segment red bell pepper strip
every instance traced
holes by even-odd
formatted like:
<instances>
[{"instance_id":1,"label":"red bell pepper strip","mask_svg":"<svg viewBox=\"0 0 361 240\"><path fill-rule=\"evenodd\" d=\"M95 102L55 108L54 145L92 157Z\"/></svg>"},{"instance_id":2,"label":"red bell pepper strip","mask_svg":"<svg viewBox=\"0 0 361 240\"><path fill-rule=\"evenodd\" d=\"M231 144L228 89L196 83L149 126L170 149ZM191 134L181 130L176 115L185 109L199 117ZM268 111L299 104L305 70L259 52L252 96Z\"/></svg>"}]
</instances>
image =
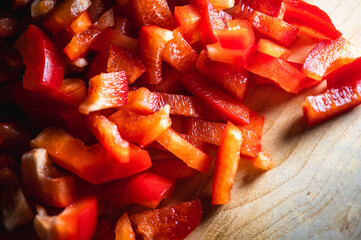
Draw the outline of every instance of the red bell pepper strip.
<instances>
[{"instance_id":1,"label":"red bell pepper strip","mask_svg":"<svg viewBox=\"0 0 361 240\"><path fill-rule=\"evenodd\" d=\"M209 0L210 2L214 7L217 11L228 9L232 8L234 6L235 2L235 0Z\"/></svg>"},{"instance_id":2,"label":"red bell pepper strip","mask_svg":"<svg viewBox=\"0 0 361 240\"><path fill-rule=\"evenodd\" d=\"M210 83L199 74L197 73L192 73L181 76L180 79L183 84L191 93L197 97L203 102L218 115L225 120L229 120L233 122L238 125L244 125L249 123L250 111L247 107L241 104L237 101L227 95L222 91L214 85Z\"/></svg>"},{"instance_id":3,"label":"red bell pepper strip","mask_svg":"<svg viewBox=\"0 0 361 240\"><path fill-rule=\"evenodd\" d=\"M131 142L137 143L140 147L146 147L156 139L167 129L171 126L171 120L169 117L170 106L166 106L154 113L149 115L141 115L134 112L125 107L122 107L116 112L109 117L109 120L115 123L117 126L121 136L125 139Z\"/></svg>"},{"instance_id":4,"label":"red bell pepper strip","mask_svg":"<svg viewBox=\"0 0 361 240\"><path fill-rule=\"evenodd\" d=\"M129 161L125 163L116 159L99 144L87 146L82 142L63 130L56 128L48 128L38 135L35 139L31 141L31 146L46 149L53 162L74 173L93 184L98 184L113 180L121 177L125 177L145 170L151 166L151 162L148 152L133 145L130 146Z\"/></svg>"},{"instance_id":5,"label":"red bell pepper strip","mask_svg":"<svg viewBox=\"0 0 361 240\"><path fill-rule=\"evenodd\" d=\"M143 79L146 83L155 84L159 84L162 80L162 53L166 43L174 37L172 31L156 26L144 26L141 30L139 37L138 44L138 49L139 55L147 71L143 74Z\"/></svg>"},{"instance_id":6,"label":"red bell pepper strip","mask_svg":"<svg viewBox=\"0 0 361 240\"><path fill-rule=\"evenodd\" d=\"M196 170L187 166L185 162L179 159L179 158L174 157L172 158L160 159L152 161L152 171L153 171L167 177L172 178L189 178L193 177L197 174Z\"/></svg>"},{"instance_id":7,"label":"red bell pepper strip","mask_svg":"<svg viewBox=\"0 0 361 240\"><path fill-rule=\"evenodd\" d=\"M307 122L307 126L312 126L337 116L344 112L348 111L352 109L361 104L361 80L359 76L350 80L347 84L337 88L332 88L321 94L316 96L308 96L303 104L303 112Z\"/></svg>"},{"instance_id":8,"label":"red bell pepper strip","mask_svg":"<svg viewBox=\"0 0 361 240\"><path fill-rule=\"evenodd\" d=\"M14 46L19 50L23 57L24 62L27 67L25 71L25 75L23 81L24 88L28 89L32 91L44 90L59 89L61 86L64 76L64 63L61 54L58 50L55 45L46 35L41 29L31 24L28 29L19 37Z\"/></svg>"},{"instance_id":9,"label":"red bell pepper strip","mask_svg":"<svg viewBox=\"0 0 361 240\"><path fill-rule=\"evenodd\" d=\"M188 166L201 172L206 173L210 165L212 160L209 156L199 149L194 146L176 132L170 128L162 133L156 140L160 144L167 149L176 156L185 162Z\"/></svg>"},{"instance_id":10,"label":"red bell pepper strip","mask_svg":"<svg viewBox=\"0 0 361 240\"><path fill-rule=\"evenodd\" d=\"M83 12L88 9L88 8L91 4L91 0L65 0L54 8L50 13L45 19L43 22L43 24L47 29L53 33L58 32L58 31L67 27Z\"/></svg>"},{"instance_id":11,"label":"red bell pepper strip","mask_svg":"<svg viewBox=\"0 0 361 240\"><path fill-rule=\"evenodd\" d=\"M361 50L355 46L344 38L341 37L335 40L327 40L320 43L315 46L311 51L305 61L303 65L302 71L308 76L320 82L324 76L338 68L348 63L361 56Z\"/></svg>"},{"instance_id":12,"label":"red bell pepper strip","mask_svg":"<svg viewBox=\"0 0 361 240\"><path fill-rule=\"evenodd\" d=\"M125 71L127 77L128 83L129 84L131 84L141 76L146 70L142 62L138 56L129 51L124 48L113 46L111 46L109 52L109 56L107 64L107 71L110 72Z\"/></svg>"},{"instance_id":13,"label":"red bell pepper strip","mask_svg":"<svg viewBox=\"0 0 361 240\"><path fill-rule=\"evenodd\" d=\"M175 180L163 176L158 174L151 171L147 171L125 178L121 178L98 186L97 188L100 193L113 204L116 206L121 207L132 204L136 204L150 208L156 208L163 199L172 194L173 189L175 184Z\"/></svg>"},{"instance_id":14,"label":"red bell pepper strip","mask_svg":"<svg viewBox=\"0 0 361 240\"><path fill-rule=\"evenodd\" d=\"M135 236L134 231L127 213L124 213L118 220L115 229L115 240L136 240Z\"/></svg>"},{"instance_id":15,"label":"red bell pepper strip","mask_svg":"<svg viewBox=\"0 0 361 240\"><path fill-rule=\"evenodd\" d=\"M118 107L126 104L128 91L128 84L126 76L124 71L120 71L122 72L103 73L92 78L89 82L89 89L87 98L80 104L79 109L80 113L88 114L91 112L109 108Z\"/></svg>"},{"instance_id":16,"label":"red bell pepper strip","mask_svg":"<svg viewBox=\"0 0 361 240\"><path fill-rule=\"evenodd\" d=\"M129 2L132 16L137 24L139 29L143 26L154 25L161 27L161 28L172 29L174 28L175 24L172 13L169 8L167 0L146 0L142 1L134 0L130 0Z\"/></svg>"},{"instance_id":17,"label":"red bell pepper strip","mask_svg":"<svg viewBox=\"0 0 361 240\"><path fill-rule=\"evenodd\" d=\"M3 225L7 231L11 231L29 222L33 219L34 215L32 210L29 205L24 195L19 178L15 174L10 168L4 168L0 170L0 185L1 189L2 203L0 207L0 211L2 216L2 221Z\"/></svg>"},{"instance_id":18,"label":"red bell pepper strip","mask_svg":"<svg viewBox=\"0 0 361 240\"><path fill-rule=\"evenodd\" d=\"M102 14L102 15L96 23L94 23L93 27L101 31L105 30L106 28L110 28L114 26L115 22L114 21L114 15L112 7L111 9L110 9Z\"/></svg>"},{"instance_id":19,"label":"red bell pepper strip","mask_svg":"<svg viewBox=\"0 0 361 240\"><path fill-rule=\"evenodd\" d=\"M90 49L92 49L98 51L103 51L107 50L111 47L109 46L114 46L124 48L133 53L137 53L137 47L138 43L137 39L133 38L130 37L113 30L114 29L106 28L106 29L102 31L99 37L94 41L90 47Z\"/></svg>"},{"instance_id":20,"label":"red bell pepper strip","mask_svg":"<svg viewBox=\"0 0 361 240\"><path fill-rule=\"evenodd\" d=\"M257 156L251 160L254 166L259 169L266 170L266 171L272 169L274 164L272 159L270 155L266 153L262 152L259 152Z\"/></svg>"},{"instance_id":21,"label":"red bell pepper strip","mask_svg":"<svg viewBox=\"0 0 361 240\"><path fill-rule=\"evenodd\" d=\"M197 9L192 5L185 5L183 6L176 6L174 12L174 17L177 24L181 29L181 33L188 43L192 46L198 42L202 40L201 39L199 31L200 19L201 17Z\"/></svg>"},{"instance_id":22,"label":"red bell pepper strip","mask_svg":"<svg viewBox=\"0 0 361 240\"><path fill-rule=\"evenodd\" d=\"M195 69L195 65L198 57L198 53L194 50L182 36L179 27L173 31L173 38L166 44L162 54L162 59L166 62L171 66L179 71L179 72L184 73L190 72Z\"/></svg>"},{"instance_id":23,"label":"red bell pepper strip","mask_svg":"<svg viewBox=\"0 0 361 240\"><path fill-rule=\"evenodd\" d=\"M242 102L243 102L247 92L250 80L252 78L252 74L248 71L244 69L237 66L231 64L213 61L209 58L207 52L203 49L197 60L196 65L201 74L207 77L215 83L234 98Z\"/></svg>"},{"instance_id":24,"label":"red bell pepper strip","mask_svg":"<svg viewBox=\"0 0 361 240\"><path fill-rule=\"evenodd\" d=\"M71 204L75 201L76 193L74 182L72 177L60 174L54 166L49 158L45 149L37 148L27 153L22 156L22 162L21 166L22 170L22 177L25 189L34 196L49 206L58 207L65 207Z\"/></svg>"},{"instance_id":25,"label":"red bell pepper strip","mask_svg":"<svg viewBox=\"0 0 361 240\"><path fill-rule=\"evenodd\" d=\"M52 216L48 216L45 209L41 206L37 206L37 214L34 220L34 226L37 233L41 239L65 240L86 240L91 239L94 234L96 229L97 219L97 199L94 197L81 197L74 203L68 206L58 215Z\"/></svg>"},{"instance_id":26,"label":"red bell pepper strip","mask_svg":"<svg viewBox=\"0 0 361 240\"><path fill-rule=\"evenodd\" d=\"M108 152L112 154L114 158L115 158L120 162L126 163L129 162L129 157L130 149L129 142L123 139L122 138L115 123L108 120L105 116L98 113L91 113L89 117L89 128L94 135Z\"/></svg>"},{"instance_id":27,"label":"red bell pepper strip","mask_svg":"<svg viewBox=\"0 0 361 240\"><path fill-rule=\"evenodd\" d=\"M356 78L360 76L361 74L361 57L357 58L357 59L350 63L346 64L327 75L325 78L327 81L327 88L330 89L339 87L346 84L351 80L356 77Z\"/></svg>"},{"instance_id":28,"label":"red bell pepper strip","mask_svg":"<svg viewBox=\"0 0 361 240\"><path fill-rule=\"evenodd\" d=\"M231 197L231 189L232 189L240 158L240 152L242 141L242 131L230 122L228 122L222 134L221 142L218 151L215 164L215 168L212 187L212 205L221 205L226 204L230 201Z\"/></svg>"},{"instance_id":29,"label":"red bell pepper strip","mask_svg":"<svg viewBox=\"0 0 361 240\"><path fill-rule=\"evenodd\" d=\"M175 205L158 209L148 211L136 214L130 216L130 219L137 233L142 236L151 239L185 239L198 225L202 217L202 207L201 203L198 199L189 202L185 202Z\"/></svg>"},{"instance_id":30,"label":"red bell pepper strip","mask_svg":"<svg viewBox=\"0 0 361 240\"><path fill-rule=\"evenodd\" d=\"M282 0L241 0L242 3L249 6L254 9L266 14L270 16L277 17L279 12L281 8Z\"/></svg>"},{"instance_id":31,"label":"red bell pepper strip","mask_svg":"<svg viewBox=\"0 0 361 240\"><path fill-rule=\"evenodd\" d=\"M70 25L68 28L68 31L74 35L78 35L82 33L88 29L93 25L93 22L89 13L86 9L85 11L80 14Z\"/></svg>"},{"instance_id":32,"label":"red bell pepper strip","mask_svg":"<svg viewBox=\"0 0 361 240\"><path fill-rule=\"evenodd\" d=\"M130 91L128 94L127 106L130 110L140 114L149 114L154 113L157 109L161 109L158 106L159 99L159 95L155 93L149 91L147 88L141 87L134 91ZM161 106L165 106L165 104Z\"/></svg>"},{"instance_id":33,"label":"red bell pepper strip","mask_svg":"<svg viewBox=\"0 0 361 240\"><path fill-rule=\"evenodd\" d=\"M288 58L292 53L289 49L275 43L270 40L261 38L256 45L256 51L269 55L273 57L282 59L283 60L287 60Z\"/></svg>"}]
</instances>

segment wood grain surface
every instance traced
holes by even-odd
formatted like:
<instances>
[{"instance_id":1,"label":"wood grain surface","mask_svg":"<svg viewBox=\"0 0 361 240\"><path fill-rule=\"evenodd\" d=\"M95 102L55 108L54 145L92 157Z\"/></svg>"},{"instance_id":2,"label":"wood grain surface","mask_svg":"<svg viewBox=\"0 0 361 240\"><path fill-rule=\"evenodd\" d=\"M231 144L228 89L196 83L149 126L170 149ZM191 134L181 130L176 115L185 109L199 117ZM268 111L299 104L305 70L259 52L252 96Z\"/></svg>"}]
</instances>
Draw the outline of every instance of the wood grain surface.
<instances>
[{"instance_id":1,"label":"wood grain surface","mask_svg":"<svg viewBox=\"0 0 361 240\"><path fill-rule=\"evenodd\" d=\"M266 172L258 171L245 161L241 161L233 189L231 202L225 206L217 207L210 205L211 182L211 173L201 176L184 186L189 191L182 191L177 197L182 199L199 197L205 204L203 222L187 239L228 239L361 239L361 111L360 107L337 118L310 129L306 128L301 109L301 105L307 95L316 94L326 87L322 84L316 87L305 90L295 96L269 86L263 86L252 90L245 104L263 114L266 118L263 136L263 149L272 154L276 166L273 170ZM329 14L337 28L343 33L345 38L361 47L361 0L309 0L309 2L318 6ZM198 188L196 182L204 187Z\"/></svg>"}]
</instances>

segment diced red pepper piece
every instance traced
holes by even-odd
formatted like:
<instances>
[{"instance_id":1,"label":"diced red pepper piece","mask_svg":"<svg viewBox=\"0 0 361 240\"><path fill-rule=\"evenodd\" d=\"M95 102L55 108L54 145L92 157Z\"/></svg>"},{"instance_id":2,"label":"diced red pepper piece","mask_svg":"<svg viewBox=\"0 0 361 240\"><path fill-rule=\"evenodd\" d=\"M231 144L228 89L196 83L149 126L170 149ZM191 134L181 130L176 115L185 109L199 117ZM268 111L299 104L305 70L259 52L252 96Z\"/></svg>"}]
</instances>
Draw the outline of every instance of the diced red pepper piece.
<instances>
[{"instance_id":1,"label":"diced red pepper piece","mask_svg":"<svg viewBox=\"0 0 361 240\"><path fill-rule=\"evenodd\" d=\"M116 206L123 207L132 204L136 204L151 208L156 208L162 200L171 194L173 190L175 183L175 179L170 179L158 174L154 173L150 171L147 171L125 178L118 179L98 186L98 191L104 196L112 203Z\"/></svg>"},{"instance_id":2,"label":"diced red pepper piece","mask_svg":"<svg viewBox=\"0 0 361 240\"><path fill-rule=\"evenodd\" d=\"M162 159L156 160L152 162L153 164L151 169L155 172L168 177L173 178L190 178L196 175L197 171L195 169L188 167L186 163L178 158L170 158L166 159Z\"/></svg>"},{"instance_id":3,"label":"diced red pepper piece","mask_svg":"<svg viewBox=\"0 0 361 240\"><path fill-rule=\"evenodd\" d=\"M215 30L216 35L221 46L223 48L238 50L243 49L247 49L251 47L255 44L255 38L252 26L248 20L236 19L227 20L227 24L228 28L227 29Z\"/></svg>"},{"instance_id":4,"label":"diced red pepper piece","mask_svg":"<svg viewBox=\"0 0 361 240\"><path fill-rule=\"evenodd\" d=\"M179 27L173 31L173 39L167 42L163 51L162 56L163 60L176 69L182 73L190 72L195 69L195 65L198 57L198 53L192 48L182 36Z\"/></svg>"},{"instance_id":5,"label":"diced red pepper piece","mask_svg":"<svg viewBox=\"0 0 361 240\"><path fill-rule=\"evenodd\" d=\"M115 23L113 29L115 31L125 35L130 36L133 34L133 29L132 24L128 18L120 16L115 16L115 20L114 18Z\"/></svg>"},{"instance_id":6,"label":"diced red pepper piece","mask_svg":"<svg viewBox=\"0 0 361 240\"><path fill-rule=\"evenodd\" d=\"M81 13L88 9L88 8L91 4L91 0L65 0L54 8L52 12L46 18L43 22L43 24L50 32L54 33L69 26Z\"/></svg>"},{"instance_id":7,"label":"diced red pepper piece","mask_svg":"<svg viewBox=\"0 0 361 240\"><path fill-rule=\"evenodd\" d=\"M96 52L90 63L86 72L85 77L86 79L90 79L102 73L106 73L107 71L107 65L109 57L109 50L105 48L101 51Z\"/></svg>"},{"instance_id":8,"label":"diced red pepper piece","mask_svg":"<svg viewBox=\"0 0 361 240\"><path fill-rule=\"evenodd\" d=\"M38 135L37 138L31 141L32 146L46 149L53 162L74 173L93 184L99 184L119 178L128 176L143 171L151 166L151 162L148 152L133 145L130 146L129 162L125 163L121 162L115 158L99 144L88 146L84 145L80 140L73 137L68 133L63 130L55 128L48 128Z\"/></svg>"},{"instance_id":9,"label":"diced red pepper piece","mask_svg":"<svg viewBox=\"0 0 361 240\"><path fill-rule=\"evenodd\" d=\"M94 24L94 28L95 28L101 31L105 30L106 28L110 28L114 26L115 22L114 21L114 14L113 9L109 9L108 11L104 12L97 22Z\"/></svg>"},{"instance_id":10,"label":"diced red pepper piece","mask_svg":"<svg viewBox=\"0 0 361 240\"><path fill-rule=\"evenodd\" d=\"M227 95L214 85L210 83L199 74L197 73L192 73L181 76L180 79L183 84L191 93L197 97L203 102L212 110L222 118L225 120L229 120L239 125L244 125L249 123L250 110L245 106L241 104L237 101Z\"/></svg>"},{"instance_id":11,"label":"diced red pepper piece","mask_svg":"<svg viewBox=\"0 0 361 240\"><path fill-rule=\"evenodd\" d=\"M169 8L167 0L145 0L141 1L135 0L129 0L132 15L140 30L141 26L155 25L159 27L169 29L173 29L175 24L174 21L173 16Z\"/></svg>"},{"instance_id":12,"label":"diced red pepper piece","mask_svg":"<svg viewBox=\"0 0 361 240\"><path fill-rule=\"evenodd\" d=\"M238 169L238 165L240 158L240 152L242 141L242 131L230 122L227 123L222 134L220 146L216 158L212 189L212 205L223 205L229 203L231 196L231 191L235 178L236 173Z\"/></svg>"},{"instance_id":13,"label":"diced red pepper piece","mask_svg":"<svg viewBox=\"0 0 361 240\"><path fill-rule=\"evenodd\" d=\"M106 12L108 8L107 7L103 2L103 0L92 0L91 3L90 7L87 9L92 18L93 22L99 21L98 20L104 12Z\"/></svg>"},{"instance_id":14,"label":"diced red pepper piece","mask_svg":"<svg viewBox=\"0 0 361 240\"><path fill-rule=\"evenodd\" d=\"M43 90L60 89L64 76L64 63L61 55L55 45L46 35L41 29L31 24L28 29L19 37L14 46L19 50L23 57L24 62L27 67L25 71L25 75L23 81L24 88L34 91Z\"/></svg>"},{"instance_id":15,"label":"diced red pepper piece","mask_svg":"<svg viewBox=\"0 0 361 240\"><path fill-rule=\"evenodd\" d=\"M210 2L214 7L217 11L223 10L225 9L229 9L233 7L235 3L235 0L210 0Z\"/></svg>"},{"instance_id":16,"label":"diced red pepper piece","mask_svg":"<svg viewBox=\"0 0 361 240\"><path fill-rule=\"evenodd\" d=\"M344 38L341 37L335 40L327 40L320 43L315 46L311 51L305 61L302 70L306 75L320 82L324 76L338 68L348 63L361 56L361 50L355 46Z\"/></svg>"},{"instance_id":17,"label":"diced red pepper piece","mask_svg":"<svg viewBox=\"0 0 361 240\"><path fill-rule=\"evenodd\" d=\"M16 19L10 18L5 18L1 17L0 20L0 37L5 38L12 37L16 35L18 31L18 28Z\"/></svg>"},{"instance_id":18,"label":"diced red pepper piece","mask_svg":"<svg viewBox=\"0 0 361 240\"><path fill-rule=\"evenodd\" d=\"M31 14L32 18L37 19L45 16L54 8L56 4L56 0L35 0L37 1L33 1L31 5Z\"/></svg>"},{"instance_id":19,"label":"diced red pepper piece","mask_svg":"<svg viewBox=\"0 0 361 240\"><path fill-rule=\"evenodd\" d=\"M185 239L198 225L202 217L202 207L201 203L198 199L189 202L185 202L175 205L171 206L144 212L132 215L130 219L133 224L137 233L144 237L146 237L149 239Z\"/></svg>"},{"instance_id":20,"label":"diced red pepper piece","mask_svg":"<svg viewBox=\"0 0 361 240\"><path fill-rule=\"evenodd\" d=\"M353 78L355 78L360 77L361 73L361 57L357 58L357 59L350 63L346 64L327 75L325 78L327 81L327 89L336 88L346 84L351 80L352 82Z\"/></svg>"},{"instance_id":21,"label":"diced red pepper piece","mask_svg":"<svg viewBox=\"0 0 361 240\"><path fill-rule=\"evenodd\" d=\"M159 105L158 104L159 98L158 94L149 91L147 88L142 87L134 91L130 91L128 94L127 106L130 110L140 114L149 114L154 113L157 109Z\"/></svg>"},{"instance_id":22,"label":"diced red pepper piece","mask_svg":"<svg viewBox=\"0 0 361 240\"><path fill-rule=\"evenodd\" d=\"M99 51L104 51L112 46L120 47L124 48L133 53L137 53L137 47L138 43L137 39L135 39L120 33L109 28L104 29L99 37L90 47L91 49Z\"/></svg>"},{"instance_id":23,"label":"diced red pepper piece","mask_svg":"<svg viewBox=\"0 0 361 240\"><path fill-rule=\"evenodd\" d=\"M118 220L115 229L115 240L136 240L135 236L134 231L127 213L124 213Z\"/></svg>"},{"instance_id":24,"label":"diced red pepper piece","mask_svg":"<svg viewBox=\"0 0 361 240\"><path fill-rule=\"evenodd\" d=\"M113 121L118 127L120 133L122 137L131 142L136 143L142 147L145 147L151 143L163 133L167 129L171 126L171 120L169 117L170 106L166 106L158 111L150 115L141 115L134 112L125 107L122 107L116 112L109 117L109 120Z\"/></svg>"},{"instance_id":25,"label":"diced red pepper piece","mask_svg":"<svg viewBox=\"0 0 361 240\"><path fill-rule=\"evenodd\" d=\"M281 8L282 0L242 0L241 2L244 4L249 6L254 9L266 14L270 16L277 17L279 12Z\"/></svg>"},{"instance_id":26,"label":"diced red pepper piece","mask_svg":"<svg viewBox=\"0 0 361 240\"><path fill-rule=\"evenodd\" d=\"M246 49L236 49L238 50L224 48L221 46L219 42L216 43L207 45L206 47L207 49L208 55L211 60L216 61L242 66L243 67L248 64L248 63L253 56L254 54L254 47L253 47Z\"/></svg>"},{"instance_id":27,"label":"diced red pepper piece","mask_svg":"<svg viewBox=\"0 0 361 240\"><path fill-rule=\"evenodd\" d=\"M0 207L0 211L2 216L2 221L3 225L7 231L11 231L29 222L33 219L34 214L27 201L21 188L21 184L19 179L11 169L7 168L2 168L4 169L0 169L0 185L1 189L2 203Z\"/></svg>"},{"instance_id":28,"label":"diced red pepper piece","mask_svg":"<svg viewBox=\"0 0 361 240\"><path fill-rule=\"evenodd\" d=\"M256 45L256 51L269 55L273 57L282 59L283 60L287 60L292 53L290 50L273 42L270 40L262 38L263 39L260 39Z\"/></svg>"},{"instance_id":29,"label":"diced red pepper piece","mask_svg":"<svg viewBox=\"0 0 361 240\"><path fill-rule=\"evenodd\" d=\"M109 58L107 64L107 71L110 72L125 71L127 77L128 83L129 84L131 84L141 76L146 70L142 62L138 56L127 50L123 48L114 46L111 46L109 52Z\"/></svg>"},{"instance_id":30,"label":"diced red pepper piece","mask_svg":"<svg viewBox=\"0 0 361 240\"><path fill-rule=\"evenodd\" d=\"M68 56L70 60L74 61L83 56L86 55L89 50L89 48L95 41L99 36L101 32L99 30L91 28L78 35L74 36L68 44L63 50L64 53Z\"/></svg>"},{"instance_id":31,"label":"diced red pepper piece","mask_svg":"<svg viewBox=\"0 0 361 240\"><path fill-rule=\"evenodd\" d=\"M130 147L128 142L122 138L115 123L108 120L105 116L98 113L91 113L89 117L89 127L92 132L99 141L108 152L112 154L114 158L115 158L120 162L124 163L129 162L129 157Z\"/></svg>"},{"instance_id":32,"label":"diced red pepper piece","mask_svg":"<svg viewBox=\"0 0 361 240\"><path fill-rule=\"evenodd\" d=\"M219 14L209 1L209 0L206 1L208 2L204 5L203 10L201 14L200 24L200 28L201 38L204 45L213 44L211 43L216 43L218 39L217 38L214 31L217 30L226 29L227 26L224 20L220 18Z\"/></svg>"},{"instance_id":33,"label":"diced red pepper piece","mask_svg":"<svg viewBox=\"0 0 361 240\"><path fill-rule=\"evenodd\" d=\"M353 80L347 83L347 84L337 88L332 88L321 94L316 96L308 96L303 104L303 112L305 117L307 121L307 126L312 126L337 116L343 113L352 109L361 104L361 81L359 77L351 79Z\"/></svg>"},{"instance_id":34,"label":"diced red pepper piece","mask_svg":"<svg viewBox=\"0 0 361 240\"><path fill-rule=\"evenodd\" d=\"M177 24L181 28L181 32L183 36L189 44L193 46L195 44L201 40L200 34L199 31L200 19L201 17L199 13L196 8L192 5L186 5L184 6L176 6L174 12L174 17Z\"/></svg>"},{"instance_id":35,"label":"diced red pepper piece","mask_svg":"<svg viewBox=\"0 0 361 240\"><path fill-rule=\"evenodd\" d=\"M156 140L160 144L186 163L188 166L201 172L206 173L210 165L212 160L209 156L199 149L194 146L176 132L170 128L169 128L160 135Z\"/></svg>"},{"instance_id":36,"label":"diced red pepper piece","mask_svg":"<svg viewBox=\"0 0 361 240\"><path fill-rule=\"evenodd\" d=\"M208 58L208 53L203 49L197 60L196 65L201 74L209 78L220 87L224 89L228 94L242 102L245 98L250 80L252 78L252 74L248 71L240 67L231 64L214 61Z\"/></svg>"},{"instance_id":37,"label":"diced red pepper piece","mask_svg":"<svg viewBox=\"0 0 361 240\"><path fill-rule=\"evenodd\" d=\"M59 173L57 169L53 166L51 161L48 157L46 150L41 148L37 148L23 155L21 164L22 172L22 177L25 189L31 194L49 206L58 207L65 207L71 204L75 201L76 191L73 179L71 176L67 176Z\"/></svg>"},{"instance_id":38,"label":"diced red pepper piece","mask_svg":"<svg viewBox=\"0 0 361 240\"><path fill-rule=\"evenodd\" d=\"M255 74L265 77L273 81L279 85L283 89L288 92L293 93L297 93L301 90L305 88L310 86L309 80L303 73L299 71L289 63L280 59L258 52L247 67L247 69Z\"/></svg>"},{"instance_id":39,"label":"diced red pepper piece","mask_svg":"<svg viewBox=\"0 0 361 240\"><path fill-rule=\"evenodd\" d=\"M139 55L144 64L147 71L144 73L143 78L144 82L152 84L159 84L162 80L162 54L164 49L167 42L173 38L173 32L166 29L155 26L144 26L141 30L139 37L138 44L138 49Z\"/></svg>"},{"instance_id":40,"label":"diced red pepper piece","mask_svg":"<svg viewBox=\"0 0 361 240\"><path fill-rule=\"evenodd\" d=\"M91 112L114 107L118 107L126 104L128 91L128 84L126 76L124 71L120 71L122 72L103 73L92 78L89 82L89 90L87 98L80 104L79 109L80 113L88 114Z\"/></svg>"},{"instance_id":41,"label":"diced red pepper piece","mask_svg":"<svg viewBox=\"0 0 361 240\"><path fill-rule=\"evenodd\" d=\"M75 35L78 35L82 33L91 27L93 24L91 17L88 11L86 10L82 13L70 24L69 29L70 32Z\"/></svg>"},{"instance_id":42,"label":"diced red pepper piece","mask_svg":"<svg viewBox=\"0 0 361 240\"><path fill-rule=\"evenodd\" d=\"M266 153L262 152L259 152L257 156L251 160L253 164L255 167L266 171L272 169L274 164L272 159L270 155Z\"/></svg>"},{"instance_id":43,"label":"diced red pepper piece","mask_svg":"<svg viewBox=\"0 0 361 240\"><path fill-rule=\"evenodd\" d=\"M41 239L55 239L82 240L86 240L91 239L94 234L96 229L97 219L97 212L98 206L96 197L82 197L75 202L64 209L59 215L51 216L47 215L46 211L42 206L37 206L37 214L34 220L34 226L37 233Z\"/></svg>"}]
</instances>

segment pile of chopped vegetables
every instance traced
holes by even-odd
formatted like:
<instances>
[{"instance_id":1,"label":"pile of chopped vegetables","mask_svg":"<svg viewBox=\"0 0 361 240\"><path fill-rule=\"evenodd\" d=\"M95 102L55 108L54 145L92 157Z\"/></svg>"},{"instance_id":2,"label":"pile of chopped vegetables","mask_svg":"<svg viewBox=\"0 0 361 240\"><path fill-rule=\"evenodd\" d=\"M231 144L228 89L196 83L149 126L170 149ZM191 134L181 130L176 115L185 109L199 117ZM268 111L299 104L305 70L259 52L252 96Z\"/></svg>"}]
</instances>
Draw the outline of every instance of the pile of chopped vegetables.
<instances>
[{"instance_id":1,"label":"pile of chopped vegetables","mask_svg":"<svg viewBox=\"0 0 361 240\"><path fill-rule=\"evenodd\" d=\"M46 0L14 0L0 2L0 150L0 210L2 222L1 233L14 239L184 239L198 226L202 217L202 202L197 198L173 205L167 204L180 182L207 173L214 161L211 205L223 205L231 201L231 191L240 161L250 161L257 169L268 170L274 167L270 153L263 149L261 140L264 117L243 104L251 85L271 84L275 87L292 94L326 81L328 90L318 95L307 97L301 107L308 126L319 124L361 104L361 52L343 37L324 10L301 0ZM311 51L305 51L304 45L312 46Z\"/></svg>"}]
</instances>

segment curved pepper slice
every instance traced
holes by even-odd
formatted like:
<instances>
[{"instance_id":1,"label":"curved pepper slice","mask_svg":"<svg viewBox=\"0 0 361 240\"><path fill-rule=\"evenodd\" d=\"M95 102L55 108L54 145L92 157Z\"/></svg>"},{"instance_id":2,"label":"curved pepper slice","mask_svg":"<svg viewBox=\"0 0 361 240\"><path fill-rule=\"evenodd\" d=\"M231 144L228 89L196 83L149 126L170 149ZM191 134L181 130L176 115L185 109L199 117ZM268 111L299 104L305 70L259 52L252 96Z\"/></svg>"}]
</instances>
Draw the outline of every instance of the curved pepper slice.
<instances>
[{"instance_id":1,"label":"curved pepper slice","mask_svg":"<svg viewBox=\"0 0 361 240\"><path fill-rule=\"evenodd\" d=\"M24 154L22 158L22 175L25 188L32 194L36 196L40 200L46 204L55 207L66 207L75 201L76 191L73 179L71 176L67 176L60 174L52 164L45 149L38 148Z\"/></svg>"},{"instance_id":2,"label":"curved pepper slice","mask_svg":"<svg viewBox=\"0 0 361 240\"><path fill-rule=\"evenodd\" d=\"M281 8L282 0L242 0L241 2L249 6L254 9L266 14L270 16L277 17L279 12Z\"/></svg>"},{"instance_id":3,"label":"curved pepper slice","mask_svg":"<svg viewBox=\"0 0 361 240\"><path fill-rule=\"evenodd\" d=\"M34 225L35 229L39 236L43 240L47 239L56 240L87 240L91 239L94 234L96 228L97 218L97 199L94 197L82 197L72 204L67 207L58 215L52 216L48 216L45 209L40 206L37 206L37 214L34 220Z\"/></svg>"},{"instance_id":4,"label":"curved pepper slice","mask_svg":"<svg viewBox=\"0 0 361 240\"><path fill-rule=\"evenodd\" d=\"M133 240L137 239L135 237L134 231L127 213L124 213L118 220L115 229L115 240Z\"/></svg>"},{"instance_id":5,"label":"curved pepper slice","mask_svg":"<svg viewBox=\"0 0 361 240\"><path fill-rule=\"evenodd\" d=\"M361 57L354 60L354 61L339 68L327 75L325 78L327 81L327 88L329 89L339 87L346 84L351 80L356 77L359 77L361 74Z\"/></svg>"},{"instance_id":6,"label":"curved pepper slice","mask_svg":"<svg viewBox=\"0 0 361 240\"><path fill-rule=\"evenodd\" d=\"M129 162L124 163L115 158L99 144L87 146L78 139L74 138L68 133L61 129L55 128L46 129L30 142L32 147L38 147L46 149L53 162L74 173L93 184L98 184L113 180L121 177L125 177L145 170L151 166L151 161L148 152L133 145L131 145L129 156Z\"/></svg>"},{"instance_id":7,"label":"curved pepper slice","mask_svg":"<svg viewBox=\"0 0 361 240\"><path fill-rule=\"evenodd\" d=\"M55 45L46 35L41 29L31 24L28 29L19 37L15 44L15 48L19 50L23 57L24 62L27 67L25 71L25 75L23 81L24 88L34 91L59 89L61 87L64 76L64 63L61 54Z\"/></svg>"},{"instance_id":8,"label":"curved pepper slice","mask_svg":"<svg viewBox=\"0 0 361 240\"><path fill-rule=\"evenodd\" d=\"M128 96L127 105L128 109L140 114L149 114L154 113L157 109L159 105L158 104L160 98L157 93L150 92L147 88L141 87L137 89L138 90L128 92ZM164 103L164 105L162 107L166 105Z\"/></svg>"}]
</instances>

